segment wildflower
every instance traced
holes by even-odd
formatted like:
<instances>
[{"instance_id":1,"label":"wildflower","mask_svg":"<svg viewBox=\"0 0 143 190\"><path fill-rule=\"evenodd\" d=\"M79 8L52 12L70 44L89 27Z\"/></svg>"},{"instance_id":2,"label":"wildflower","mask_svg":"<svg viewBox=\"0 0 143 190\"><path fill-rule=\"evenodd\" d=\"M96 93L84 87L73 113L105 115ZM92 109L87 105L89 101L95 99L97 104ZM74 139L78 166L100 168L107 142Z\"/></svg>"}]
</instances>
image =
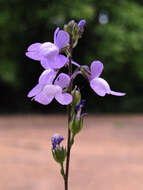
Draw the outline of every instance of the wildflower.
<instances>
[{"instance_id":1,"label":"wildflower","mask_svg":"<svg viewBox=\"0 0 143 190\"><path fill-rule=\"evenodd\" d=\"M54 134L51 139L52 144L52 148L54 151L55 148L60 146L60 143L65 139L58 134Z\"/></svg>"},{"instance_id":2,"label":"wildflower","mask_svg":"<svg viewBox=\"0 0 143 190\"><path fill-rule=\"evenodd\" d=\"M106 96L104 95L109 94L117 96L124 96L125 94L126 93L116 92L111 90L109 84L103 79L99 77L101 74L103 70L103 64L99 61L93 61L90 67L90 75L88 75L88 76L90 83L91 88L100 96Z\"/></svg>"},{"instance_id":3,"label":"wildflower","mask_svg":"<svg viewBox=\"0 0 143 190\"><path fill-rule=\"evenodd\" d=\"M57 28L54 33L54 43L49 42L41 43L35 43L31 45L28 47L28 51L26 52L26 56L28 56L30 58L41 62L41 65L45 68L43 69L47 69L51 68L54 69L58 69L62 67L66 64L68 59L63 55L60 54L61 49L67 46L69 42L69 34L66 32Z\"/></svg>"},{"instance_id":4,"label":"wildflower","mask_svg":"<svg viewBox=\"0 0 143 190\"><path fill-rule=\"evenodd\" d=\"M44 105L48 105L54 98L61 104L63 105L67 105L71 103L72 99L72 96L68 93L64 92L64 89L68 87L70 82L70 77L67 75L63 73L60 74L55 81L53 85L53 81L56 75L56 72L50 69L45 71L41 74L41 75L39 79L39 83L29 92L28 97L33 97L34 100Z\"/></svg>"}]
</instances>

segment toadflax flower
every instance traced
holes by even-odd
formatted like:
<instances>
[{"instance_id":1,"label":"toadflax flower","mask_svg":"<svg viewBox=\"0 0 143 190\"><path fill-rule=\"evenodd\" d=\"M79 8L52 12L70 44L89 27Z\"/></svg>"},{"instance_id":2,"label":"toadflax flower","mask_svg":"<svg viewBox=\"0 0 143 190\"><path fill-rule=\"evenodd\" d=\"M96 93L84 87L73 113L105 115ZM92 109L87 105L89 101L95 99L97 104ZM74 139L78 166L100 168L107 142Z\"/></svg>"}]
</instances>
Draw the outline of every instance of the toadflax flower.
<instances>
[{"instance_id":1,"label":"toadflax flower","mask_svg":"<svg viewBox=\"0 0 143 190\"><path fill-rule=\"evenodd\" d=\"M126 93L116 92L111 90L109 84L103 79L99 77L101 74L103 70L103 64L99 61L94 61L91 63L90 70L90 75L88 76L90 83L91 88L100 96L106 96L104 95L109 94L117 96L124 96L125 94Z\"/></svg>"},{"instance_id":2,"label":"toadflax flower","mask_svg":"<svg viewBox=\"0 0 143 190\"><path fill-rule=\"evenodd\" d=\"M29 46L27 52L26 51L26 56L30 58L41 62L41 65L45 68L43 69L47 69L51 68L54 69L58 69L62 67L66 64L68 59L63 55L60 54L61 49L65 47L69 44L69 40L70 38L68 33L64 31L57 28L54 33L54 43L49 42L39 43L35 43Z\"/></svg>"},{"instance_id":3,"label":"toadflax flower","mask_svg":"<svg viewBox=\"0 0 143 190\"><path fill-rule=\"evenodd\" d=\"M68 87L70 82L70 77L67 75L63 73L62 73L58 76L53 85L53 81L56 75L56 72L51 69L48 69L43 72L40 77L39 80L38 84L28 93L28 97L33 97L33 101L34 100L44 105L48 105L54 98L61 104L63 105L67 105L71 103L72 102L72 98L71 94L64 92L64 89Z\"/></svg>"},{"instance_id":4,"label":"toadflax flower","mask_svg":"<svg viewBox=\"0 0 143 190\"><path fill-rule=\"evenodd\" d=\"M60 143L65 139L58 134L54 134L51 139L52 145L52 149L54 149L58 146L56 145L60 146Z\"/></svg>"}]
</instances>

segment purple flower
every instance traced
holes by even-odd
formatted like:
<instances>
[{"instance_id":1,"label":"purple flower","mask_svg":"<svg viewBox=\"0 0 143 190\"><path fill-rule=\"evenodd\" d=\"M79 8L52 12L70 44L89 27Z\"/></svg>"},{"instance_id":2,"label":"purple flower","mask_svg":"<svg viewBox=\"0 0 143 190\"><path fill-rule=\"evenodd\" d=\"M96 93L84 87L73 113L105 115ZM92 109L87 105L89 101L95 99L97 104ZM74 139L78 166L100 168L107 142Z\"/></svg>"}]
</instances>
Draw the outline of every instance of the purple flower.
<instances>
[{"instance_id":1,"label":"purple flower","mask_svg":"<svg viewBox=\"0 0 143 190\"><path fill-rule=\"evenodd\" d=\"M66 56L60 54L61 49L67 46L70 38L68 33L64 31L57 28L54 33L54 43L49 42L41 43L35 43L31 45L28 47L28 51L26 52L26 56L28 56L30 58L41 62L41 65L45 68L43 69L47 69L51 68L54 69L58 69L64 66L67 62L67 57L64 57Z\"/></svg>"},{"instance_id":2,"label":"purple flower","mask_svg":"<svg viewBox=\"0 0 143 190\"><path fill-rule=\"evenodd\" d=\"M103 70L103 64L99 61L93 61L90 67L91 72L89 76L88 76L90 83L91 88L100 96L106 96L104 95L109 94L117 96L124 96L125 94L126 93L116 92L111 90L109 84L103 79L99 77L101 74Z\"/></svg>"},{"instance_id":3,"label":"purple flower","mask_svg":"<svg viewBox=\"0 0 143 190\"><path fill-rule=\"evenodd\" d=\"M70 81L70 77L67 75L63 73L60 74L55 81L53 85L53 81L56 75L56 72L50 69L46 70L45 70L41 75L39 79L39 83L28 93L28 97L33 97L34 100L44 105L48 105L54 98L61 104L63 105L67 105L71 103L72 101L72 97L69 93L65 93L63 90L69 86Z\"/></svg>"},{"instance_id":4,"label":"purple flower","mask_svg":"<svg viewBox=\"0 0 143 190\"><path fill-rule=\"evenodd\" d=\"M57 144L59 148L60 144L60 143L65 139L58 134L54 134L51 139L52 145L53 146L52 149L55 149L57 146Z\"/></svg>"}]
</instances>

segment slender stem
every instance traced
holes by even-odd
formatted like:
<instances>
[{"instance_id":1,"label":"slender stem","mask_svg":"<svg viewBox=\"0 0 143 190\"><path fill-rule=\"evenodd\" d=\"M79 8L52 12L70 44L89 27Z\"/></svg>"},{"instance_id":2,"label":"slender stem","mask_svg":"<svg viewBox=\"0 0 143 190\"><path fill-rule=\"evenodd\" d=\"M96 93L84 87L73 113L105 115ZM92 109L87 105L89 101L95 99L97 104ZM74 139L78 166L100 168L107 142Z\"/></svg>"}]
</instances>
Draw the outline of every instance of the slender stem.
<instances>
[{"instance_id":1,"label":"slender stem","mask_svg":"<svg viewBox=\"0 0 143 190\"><path fill-rule=\"evenodd\" d=\"M59 164L61 165L61 174L63 177L63 179L65 179L65 175L64 170L63 163Z\"/></svg>"},{"instance_id":2,"label":"slender stem","mask_svg":"<svg viewBox=\"0 0 143 190\"><path fill-rule=\"evenodd\" d=\"M69 170L70 154L71 147L70 143L71 139L71 133L69 129L69 126L68 129L68 133L67 148L67 156L66 163L65 176L64 180L65 184L65 190L68 190L68 182ZM72 74L72 44L70 47L69 65L69 68L68 73L71 78ZM68 127L71 119L71 105L69 105L67 106L68 120ZM72 89L72 81L69 86L69 93L71 93Z\"/></svg>"}]
</instances>

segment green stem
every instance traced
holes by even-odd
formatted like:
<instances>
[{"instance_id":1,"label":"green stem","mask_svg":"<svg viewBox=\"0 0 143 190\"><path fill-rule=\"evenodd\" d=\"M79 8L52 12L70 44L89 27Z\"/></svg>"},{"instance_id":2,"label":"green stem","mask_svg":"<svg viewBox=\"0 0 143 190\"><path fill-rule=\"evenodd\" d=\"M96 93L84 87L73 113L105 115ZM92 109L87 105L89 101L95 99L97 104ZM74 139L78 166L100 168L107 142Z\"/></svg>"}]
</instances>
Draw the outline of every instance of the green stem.
<instances>
[{"instance_id":1,"label":"green stem","mask_svg":"<svg viewBox=\"0 0 143 190\"><path fill-rule=\"evenodd\" d=\"M61 174L65 180L65 175L64 170L63 163L59 164L61 165Z\"/></svg>"}]
</instances>

